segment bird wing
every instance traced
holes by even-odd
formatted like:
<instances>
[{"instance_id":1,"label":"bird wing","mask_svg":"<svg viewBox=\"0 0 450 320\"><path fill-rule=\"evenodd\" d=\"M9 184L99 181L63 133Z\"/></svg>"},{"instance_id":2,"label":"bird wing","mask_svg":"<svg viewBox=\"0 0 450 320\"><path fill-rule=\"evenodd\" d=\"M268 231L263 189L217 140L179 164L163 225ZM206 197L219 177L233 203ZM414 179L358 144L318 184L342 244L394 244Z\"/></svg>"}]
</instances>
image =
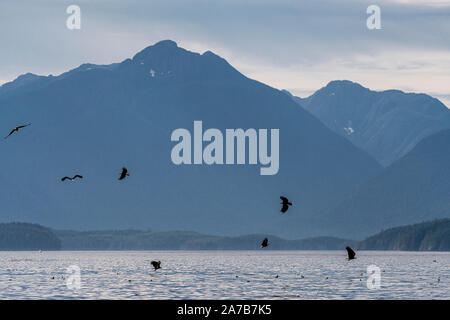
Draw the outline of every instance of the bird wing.
<instances>
[{"instance_id":1,"label":"bird wing","mask_svg":"<svg viewBox=\"0 0 450 320\"><path fill-rule=\"evenodd\" d=\"M15 129L11 130L11 131L4 139L8 138L8 137L14 133L16 129Z\"/></svg>"},{"instance_id":2,"label":"bird wing","mask_svg":"<svg viewBox=\"0 0 450 320\"><path fill-rule=\"evenodd\" d=\"M127 173L127 169L124 167L123 166L121 174L119 178L119 180L121 180L125 178Z\"/></svg>"},{"instance_id":3,"label":"bird wing","mask_svg":"<svg viewBox=\"0 0 450 320\"><path fill-rule=\"evenodd\" d=\"M288 202L288 199L286 197L282 196L280 196L280 199L284 202Z\"/></svg>"},{"instance_id":4,"label":"bird wing","mask_svg":"<svg viewBox=\"0 0 450 320\"><path fill-rule=\"evenodd\" d=\"M74 179L76 178L80 178L81 179L84 177L80 175L76 175L75 174Z\"/></svg>"},{"instance_id":5,"label":"bird wing","mask_svg":"<svg viewBox=\"0 0 450 320\"><path fill-rule=\"evenodd\" d=\"M346 251L347 249L349 259L353 259L354 258L356 254L350 247L346 247Z\"/></svg>"},{"instance_id":6,"label":"bird wing","mask_svg":"<svg viewBox=\"0 0 450 320\"><path fill-rule=\"evenodd\" d=\"M284 213L289 209L287 208L289 208L287 204L283 204L282 209L281 207L281 212Z\"/></svg>"},{"instance_id":7,"label":"bird wing","mask_svg":"<svg viewBox=\"0 0 450 320\"><path fill-rule=\"evenodd\" d=\"M70 179L70 178L66 176L62 178L61 181L65 181L66 179Z\"/></svg>"}]
</instances>

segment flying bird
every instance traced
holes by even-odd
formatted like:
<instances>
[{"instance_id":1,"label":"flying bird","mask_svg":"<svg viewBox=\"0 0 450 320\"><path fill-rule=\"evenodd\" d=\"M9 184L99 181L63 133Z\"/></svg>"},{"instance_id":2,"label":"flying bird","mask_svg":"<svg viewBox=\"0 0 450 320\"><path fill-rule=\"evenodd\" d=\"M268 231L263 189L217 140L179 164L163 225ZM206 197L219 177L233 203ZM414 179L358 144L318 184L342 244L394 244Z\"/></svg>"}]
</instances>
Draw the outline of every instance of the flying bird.
<instances>
[{"instance_id":1,"label":"flying bird","mask_svg":"<svg viewBox=\"0 0 450 320\"><path fill-rule=\"evenodd\" d=\"M129 174L127 169L124 167L123 166L121 174L119 178L119 180L122 180L128 176L130 176L130 174Z\"/></svg>"},{"instance_id":2,"label":"flying bird","mask_svg":"<svg viewBox=\"0 0 450 320\"><path fill-rule=\"evenodd\" d=\"M347 246L346 248L348 255L348 260L350 260L355 259L356 253L355 254L354 250Z\"/></svg>"},{"instance_id":3,"label":"flying bird","mask_svg":"<svg viewBox=\"0 0 450 320\"><path fill-rule=\"evenodd\" d=\"M32 124L30 122L29 124L18 126L11 130L9 134L5 137L3 138L5 139L12 135L14 133L19 131L19 130L28 126Z\"/></svg>"},{"instance_id":4,"label":"flying bird","mask_svg":"<svg viewBox=\"0 0 450 320\"><path fill-rule=\"evenodd\" d=\"M264 248L268 246L268 239L266 238L262 241L261 246L261 248Z\"/></svg>"},{"instance_id":5,"label":"flying bird","mask_svg":"<svg viewBox=\"0 0 450 320\"><path fill-rule=\"evenodd\" d=\"M151 261L152 267L153 265L155 272L158 268L159 269L161 268L160 264L161 266L161 261Z\"/></svg>"},{"instance_id":6,"label":"flying bird","mask_svg":"<svg viewBox=\"0 0 450 320\"><path fill-rule=\"evenodd\" d=\"M284 213L288 210L289 206L292 206L292 202L289 201L286 197L282 196L280 196L280 199L283 201L279 203L283 205L281 209L281 212Z\"/></svg>"},{"instance_id":7,"label":"flying bird","mask_svg":"<svg viewBox=\"0 0 450 320\"><path fill-rule=\"evenodd\" d=\"M75 175L74 177L70 177L66 176L61 179L62 182L63 180L63 182L68 179L71 181L73 181L77 178L81 179L84 177L80 175Z\"/></svg>"}]
</instances>

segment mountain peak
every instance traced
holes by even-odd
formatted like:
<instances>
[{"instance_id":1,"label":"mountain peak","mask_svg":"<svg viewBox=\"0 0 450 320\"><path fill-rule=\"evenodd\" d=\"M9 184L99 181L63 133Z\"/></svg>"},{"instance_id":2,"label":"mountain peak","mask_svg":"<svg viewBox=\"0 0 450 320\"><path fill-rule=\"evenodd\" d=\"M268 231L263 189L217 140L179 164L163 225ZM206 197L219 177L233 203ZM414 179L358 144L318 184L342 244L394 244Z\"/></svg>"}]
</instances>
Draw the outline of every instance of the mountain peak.
<instances>
[{"instance_id":1,"label":"mountain peak","mask_svg":"<svg viewBox=\"0 0 450 320\"><path fill-rule=\"evenodd\" d=\"M44 76L40 76L29 72L18 76L17 78L10 82L8 82L2 85L0 85L1 92L3 92L25 86L34 82L40 79L46 78L48 78Z\"/></svg>"},{"instance_id":2,"label":"mountain peak","mask_svg":"<svg viewBox=\"0 0 450 320\"><path fill-rule=\"evenodd\" d=\"M139 52L133 57L132 61L145 61L152 58L156 56L160 57L173 54L179 51L186 51L183 49L178 47L177 43L171 40L162 40L153 45L147 47Z\"/></svg>"},{"instance_id":3,"label":"mountain peak","mask_svg":"<svg viewBox=\"0 0 450 320\"><path fill-rule=\"evenodd\" d=\"M220 79L235 79L236 76L241 77L241 74L238 72L224 59L210 51L207 51L202 54L194 52L178 47L177 43L171 40L163 40L138 52L131 60L127 60L122 63L124 66L132 64L132 68L137 68L137 70L143 70L153 78L159 79L164 78L183 78L190 77L199 78L206 77Z\"/></svg>"},{"instance_id":4,"label":"mountain peak","mask_svg":"<svg viewBox=\"0 0 450 320\"><path fill-rule=\"evenodd\" d=\"M153 45L153 47L160 47L173 48L177 48L178 46L176 42L172 40L166 39L168 40L162 40Z\"/></svg>"},{"instance_id":5,"label":"mountain peak","mask_svg":"<svg viewBox=\"0 0 450 320\"><path fill-rule=\"evenodd\" d=\"M363 87L363 86L358 83L348 80L333 80L328 83L325 88L332 89L336 88L351 89L351 88L358 89L368 89Z\"/></svg>"}]
</instances>

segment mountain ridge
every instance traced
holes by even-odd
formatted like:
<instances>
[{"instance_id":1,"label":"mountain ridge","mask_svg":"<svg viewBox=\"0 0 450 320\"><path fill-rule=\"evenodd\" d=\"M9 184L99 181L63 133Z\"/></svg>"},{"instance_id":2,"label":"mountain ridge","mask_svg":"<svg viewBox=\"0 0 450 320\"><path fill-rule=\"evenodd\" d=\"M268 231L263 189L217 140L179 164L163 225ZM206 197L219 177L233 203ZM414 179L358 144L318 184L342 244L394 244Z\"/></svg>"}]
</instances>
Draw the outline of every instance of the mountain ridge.
<instances>
[{"instance_id":1,"label":"mountain ridge","mask_svg":"<svg viewBox=\"0 0 450 320\"><path fill-rule=\"evenodd\" d=\"M41 79L15 90L13 95L0 92L0 127L5 129L25 121L34 124L6 140L2 148L7 156L0 158L0 166L8 169L4 175L11 180L22 181L36 195L46 193L58 212L39 207L30 207L25 199L20 199L20 207L5 207L10 222L18 211L28 213L32 220L56 228L98 229L123 228L151 225L158 229L186 229L218 235L268 232L289 237L325 235L327 227L320 215L335 204L350 189L381 170L379 164L370 156L327 128L310 113L302 109L282 92L244 76L216 55L206 52L202 55L178 48L169 42L145 48L130 59L108 66L99 67L86 64L55 77ZM192 129L194 120L202 120L205 127L223 130L230 128L280 128L280 171L275 177L260 177L256 166L176 166L170 161L172 131L178 128ZM280 215L279 200L280 193L294 199L294 206L285 217ZM84 176L81 182L61 184L60 177L78 172ZM129 169L131 176L118 185L115 177L124 165Z\"/></svg>"},{"instance_id":2,"label":"mountain ridge","mask_svg":"<svg viewBox=\"0 0 450 320\"><path fill-rule=\"evenodd\" d=\"M450 110L439 100L425 94L408 93L398 90L373 91L357 83L346 80L336 80L330 82L324 87L318 90L310 96L304 99L292 96L297 103L317 117L330 129L343 136L378 160L383 166L387 166L407 153L421 140L431 134L450 127Z\"/></svg>"},{"instance_id":3,"label":"mountain ridge","mask_svg":"<svg viewBox=\"0 0 450 320\"><path fill-rule=\"evenodd\" d=\"M400 225L411 224L433 219L448 218L450 214L450 158L450 128L436 133L422 140L408 153L374 177L357 187L350 196L329 212L329 216L335 217L339 216L341 221L352 221L351 225L345 226L341 225L341 230L346 229L348 233L353 229L357 229L357 234L361 237L368 233L374 233L378 230ZM360 212L364 212L363 217Z\"/></svg>"}]
</instances>

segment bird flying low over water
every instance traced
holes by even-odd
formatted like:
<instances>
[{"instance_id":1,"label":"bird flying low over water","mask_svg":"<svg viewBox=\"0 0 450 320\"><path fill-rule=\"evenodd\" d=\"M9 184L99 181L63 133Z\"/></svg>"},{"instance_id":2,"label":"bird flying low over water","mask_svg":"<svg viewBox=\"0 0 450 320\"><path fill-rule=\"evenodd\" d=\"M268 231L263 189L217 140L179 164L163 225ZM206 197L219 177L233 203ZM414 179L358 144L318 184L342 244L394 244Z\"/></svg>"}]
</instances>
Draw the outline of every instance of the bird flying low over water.
<instances>
[{"instance_id":1,"label":"bird flying low over water","mask_svg":"<svg viewBox=\"0 0 450 320\"><path fill-rule=\"evenodd\" d=\"M161 261L151 261L152 267L153 265L155 272L158 268L159 269L161 268L160 264L161 266Z\"/></svg>"},{"instance_id":2,"label":"bird flying low over water","mask_svg":"<svg viewBox=\"0 0 450 320\"><path fill-rule=\"evenodd\" d=\"M268 246L268 239L266 238L262 241L261 246L261 248L264 248Z\"/></svg>"},{"instance_id":3,"label":"bird flying low over water","mask_svg":"<svg viewBox=\"0 0 450 320\"><path fill-rule=\"evenodd\" d=\"M119 180L122 180L128 176L130 176L130 174L129 174L127 169L124 167L123 166L121 174L119 178Z\"/></svg>"},{"instance_id":4,"label":"bird flying low over water","mask_svg":"<svg viewBox=\"0 0 450 320\"><path fill-rule=\"evenodd\" d=\"M5 139L12 135L14 133L19 131L19 130L28 126L32 124L30 122L29 124L18 126L11 130L9 134L5 137L3 138Z\"/></svg>"},{"instance_id":5,"label":"bird flying low over water","mask_svg":"<svg viewBox=\"0 0 450 320\"><path fill-rule=\"evenodd\" d=\"M283 205L281 209L281 212L284 213L288 210L289 206L292 206L292 202L289 201L286 197L282 196L280 196L280 199L283 201L279 203Z\"/></svg>"},{"instance_id":6,"label":"bird flying low over water","mask_svg":"<svg viewBox=\"0 0 450 320\"><path fill-rule=\"evenodd\" d=\"M78 178L81 179L84 177L80 175L76 175L73 177L68 177L66 176L61 179L62 182L63 180L63 182L68 179L71 181L73 181Z\"/></svg>"},{"instance_id":7,"label":"bird flying low over water","mask_svg":"<svg viewBox=\"0 0 450 320\"><path fill-rule=\"evenodd\" d=\"M354 250L347 246L346 248L348 255L348 260L350 260L355 259L356 253L355 254Z\"/></svg>"}]
</instances>

